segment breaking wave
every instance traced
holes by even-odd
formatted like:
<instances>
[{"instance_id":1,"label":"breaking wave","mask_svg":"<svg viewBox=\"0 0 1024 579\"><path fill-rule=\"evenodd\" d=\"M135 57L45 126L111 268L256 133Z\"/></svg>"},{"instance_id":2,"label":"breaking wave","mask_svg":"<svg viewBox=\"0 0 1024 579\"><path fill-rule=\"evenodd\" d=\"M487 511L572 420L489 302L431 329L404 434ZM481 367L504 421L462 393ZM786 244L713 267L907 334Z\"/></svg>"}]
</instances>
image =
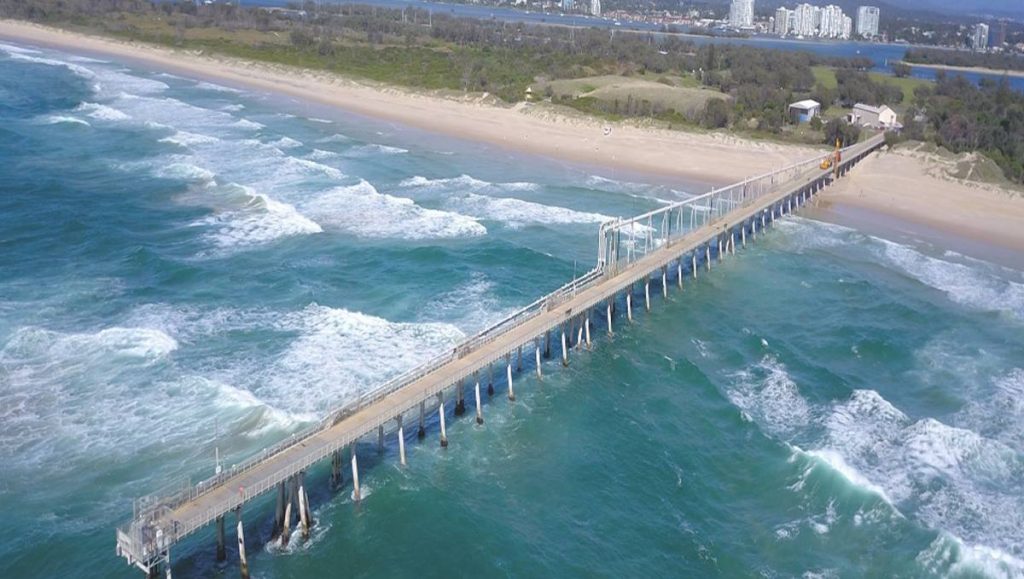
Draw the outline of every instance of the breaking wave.
<instances>
[{"instance_id":1,"label":"breaking wave","mask_svg":"<svg viewBox=\"0 0 1024 579\"><path fill-rule=\"evenodd\" d=\"M513 198L498 198L470 193L463 197L449 200L448 207L480 219L505 222L512 227L518 227L529 224L543 224L547 225L585 223L601 223L612 219L608 216L596 213L582 212L560 207L540 204Z\"/></svg>"},{"instance_id":2,"label":"breaking wave","mask_svg":"<svg viewBox=\"0 0 1024 579\"><path fill-rule=\"evenodd\" d=\"M354 185L334 188L318 195L302 205L303 210L326 226L339 229L362 237L375 238L385 237L412 240L472 237L486 235L487 229L474 219L457 213L423 208L410 199L379 193L368 181L362 180Z\"/></svg>"}]
</instances>

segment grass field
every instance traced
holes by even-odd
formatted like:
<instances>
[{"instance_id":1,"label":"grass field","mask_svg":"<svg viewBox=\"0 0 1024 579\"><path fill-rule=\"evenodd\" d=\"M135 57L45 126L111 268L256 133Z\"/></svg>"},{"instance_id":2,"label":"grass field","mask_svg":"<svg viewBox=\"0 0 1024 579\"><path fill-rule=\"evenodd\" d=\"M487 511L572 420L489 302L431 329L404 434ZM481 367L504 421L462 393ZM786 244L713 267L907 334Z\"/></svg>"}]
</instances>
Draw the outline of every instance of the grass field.
<instances>
[{"instance_id":1,"label":"grass field","mask_svg":"<svg viewBox=\"0 0 1024 579\"><path fill-rule=\"evenodd\" d=\"M582 78L550 81L534 88L535 94L546 92L549 87L555 98L589 98L610 103L617 101L623 105L630 100L637 102L647 101L664 109L671 109L682 114L694 114L702 110L708 100L714 98L729 100L729 96L711 88L692 88L696 82L686 77L648 75L644 76L629 77L613 75L605 75Z\"/></svg>"},{"instance_id":2,"label":"grass field","mask_svg":"<svg viewBox=\"0 0 1024 579\"><path fill-rule=\"evenodd\" d=\"M899 78L889 75L877 72L869 72L869 76L873 81L892 85L900 88L903 93L904 97L902 105L904 107L913 99L914 93L914 89L919 86L928 86L934 83L928 80L915 78ZM815 66L811 68L816 82L821 84L827 88L837 88L837 82L834 69L826 66Z\"/></svg>"}]
</instances>

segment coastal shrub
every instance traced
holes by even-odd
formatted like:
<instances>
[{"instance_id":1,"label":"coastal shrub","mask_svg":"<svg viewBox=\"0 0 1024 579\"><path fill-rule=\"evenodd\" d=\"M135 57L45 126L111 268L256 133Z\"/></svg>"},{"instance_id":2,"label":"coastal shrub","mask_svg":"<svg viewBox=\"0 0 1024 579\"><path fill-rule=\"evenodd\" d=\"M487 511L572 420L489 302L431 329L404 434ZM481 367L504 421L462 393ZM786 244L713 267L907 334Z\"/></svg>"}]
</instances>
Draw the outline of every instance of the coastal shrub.
<instances>
[{"instance_id":1,"label":"coastal shrub","mask_svg":"<svg viewBox=\"0 0 1024 579\"><path fill-rule=\"evenodd\" d=\"M701 122L702 126L712 129L723 128L727 126L729 121L729 106L723 99L713 98L706 102L701 118Z\"/></svg>"}]
</instances>

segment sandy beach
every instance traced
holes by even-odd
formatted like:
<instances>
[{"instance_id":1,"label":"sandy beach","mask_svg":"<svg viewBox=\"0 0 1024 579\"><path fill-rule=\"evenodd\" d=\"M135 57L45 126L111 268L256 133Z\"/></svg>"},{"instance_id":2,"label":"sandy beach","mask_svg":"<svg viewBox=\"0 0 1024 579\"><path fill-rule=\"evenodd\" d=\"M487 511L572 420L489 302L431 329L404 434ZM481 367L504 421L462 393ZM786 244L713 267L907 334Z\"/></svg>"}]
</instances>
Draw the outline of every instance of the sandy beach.
<instances>
[{"instance_id":1,"label":"sandy beach","mask_svg":"<svg viewBox=\"0 0 1024 579\"><path fill-rule=\"evenodd\" d=\"M822 192L819 205L824 217L833 212L838 220L861 226L866 221L875 222L884 229L892 229L933 242L941 246L948 246L952 238L960 238L959 247L970 254L1016 267L1024 267L1024 197L1020 192L994 185L958 180L947 173L957 161L916 150L909 145L891 152L879 152L867 158L846 176Z\"/></svg>"},{"instance_id":2,"label":"sandy beach","mask_svg":"<svg viewBox=\"0 0 1024 579\"><path fill-rule=\"evenodd\" d=\"M261 91L269 91L439 133L593 166L612 167L666 178L724 184L819 154L816 149L748 140L723 133L691 133L617 124L609 129L603 121L560 113L548 106L521 103L511 108L494 104L492 99L476 97L450 98L348 79L325 73L101 38L5 19L0 22L0 39L110 56L161 70ZM824 193L823 207L858 209L905 222L907 230L939 230L1006 251L1024 254L1024 197L1008 189L958 180L949 176L939 160L917 152L901 151L874 155Z\"/></svg>"},{"instance_id":3,"label":"sandy beach","mask_svg":"<svg viewBox=\"0 0 1024 579\"><path fill-rule=\"evenodd\" d=\"M4 20L0 22L0 39L107 55L165 71L211 79L236 86L280 93L373 117L395 121L426 130L571 161L717 184L724 184L801 160L818 153L810 148L752 141L721 134L699 134L617 125L606 136L604 122L553 113L543 105L520 104L513 107L497 106L482 98L453 99L346 79L327 73L195 53L95 37L17 21Z\"/></svg>"},{"instance_id":4,"label":"sandy beach","mask_svg":"<svg viewBox=\"0 0 1024 579\"><path fill-rule=\"evenodd\" d=\"M901 62L910 66L955 72L965 72L989 75L1004 75L1012 77L1019 77L1024 78L1024 71L1014 70L1003 70L980 67L971 67L947 65L917 63L901 61Z\"/></svg>"}]
</instances>

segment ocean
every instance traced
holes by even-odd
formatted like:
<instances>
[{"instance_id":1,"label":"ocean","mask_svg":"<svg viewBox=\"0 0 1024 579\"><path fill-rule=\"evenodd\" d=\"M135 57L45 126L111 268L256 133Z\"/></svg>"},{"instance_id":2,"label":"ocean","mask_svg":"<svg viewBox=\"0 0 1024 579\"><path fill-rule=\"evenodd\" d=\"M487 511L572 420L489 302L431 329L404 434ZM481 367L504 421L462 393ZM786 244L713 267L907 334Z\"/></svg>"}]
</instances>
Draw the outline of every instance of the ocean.
<instances>
[{"instance_id":1,"label":"ocean","mask_svg":"<svg viewBox=\"0 0 1024 579\"><path fill-rule=\"evenodd\" d=\"M114 552L114 529L132 516L132 499L189 477L194 482L235 464L312 423L330 408L441 352L594 266L599 222L646 211L705 190L699 183L657 183L610 169L578 166L445 137L282 98L47 49L0 44L0 508L0 577L138 577ZM355 506L346 490L330 492L325 465L307 476L316 524L312 538L281 548L269 543L273 514L268 499L247 506L244 515L252 575L263 578L345 576L684 577L1024 577L1024 273L910 238L887 239L824 221L795 216L680 291L674 288L609 338L599 331L593 351L574 353L568 369L549 361L543 379L521 375L512 404L499 392L485 403L482 427L469 415L448 421L449 448L440 449L433 423L424 442L409 441L409 468L399 468L393 439L380 457L370 439L359 449L365 500ZM232 532L227 564L216 564L211 528L172 550L175 577L238 576Z\"/></svg>"}]
</instances>

